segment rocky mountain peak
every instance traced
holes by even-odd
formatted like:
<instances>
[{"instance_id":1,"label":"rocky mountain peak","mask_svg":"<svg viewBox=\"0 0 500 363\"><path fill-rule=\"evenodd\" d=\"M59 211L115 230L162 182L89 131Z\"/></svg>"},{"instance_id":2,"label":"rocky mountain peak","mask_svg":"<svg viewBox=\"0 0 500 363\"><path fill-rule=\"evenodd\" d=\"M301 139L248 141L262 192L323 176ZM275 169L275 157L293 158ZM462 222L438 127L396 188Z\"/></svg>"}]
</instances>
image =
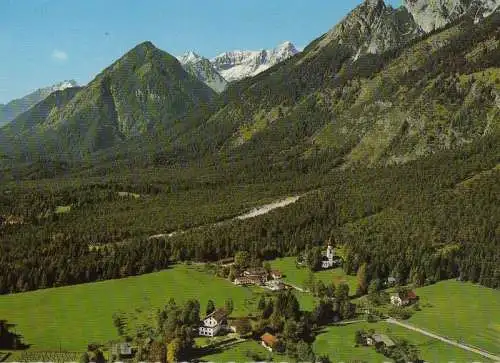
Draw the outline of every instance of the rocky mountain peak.
<instances>
[{"instance_id":1,"label":"rocky mountain peak","mask_svg":"<svg viewBox=\"0 0 500 363\"><path fill-rule=\"evenodd\" d=\"M200 61L205 59L193 51L189 51L178 57L178 59L182 65L188 64L192 64Z\"/></svg>"},{"instance_id":2,"label":"rocky mountain peak","mask_svg":"<svg viewBox=\"0 0 500 363\"><path fill-rule=\"evenodd\" d=\"M273 49L268 50L264 49L255 51L243 50L237 50L223 53L211 60L212 64L219 73L228 81L236 81L248 77L254 76L291 57L299 52L296 48L293 43L289 41L285 41Z\"/></svg>"},{"instance_id":3,"label":"rocky mountain peak","mask_svg":"<svg viewBox=\"0 0 500 363\"><path fill-rule=\"evenodd\" d=\"M76 87L78 87L79 86L77 82L74 80L66 80L64 81L59 83L51 87L52 90L55 91L61 91L67 88Z\"/></svg>"},{"instance_id":4,"label":"rocky mountain peak","mask_svg":"<svg viewBox=\"0 0 500 363\"><path fill-rule=\"evenodd\" d=\"M178 57L177 58L185 70L203 82L215 91L219 93L223 91L227 87L227 82L219 73L207 58L205 58L192 51L189 51Z\"/></svg>"},{"instance_id":5,"label":"rocky mountain peak","mask_svg":"<svg viewBox=\"0 0 500 363\"><path fill-rule=\"evenodd\" d=\"M317 51L324 47L333 43L341 45L348 48L358 57L362 54L371 53L381 53L387 50L398 46L412 39L420 34L420 30L417 24L413 20L411 14L404 8L395 9L385 4L384 0L366 0L353 10L334 27L329 31L319 43Z\"/></svg>"},{"instance_id":6,"label":"rocky mountain peak","mask_svg":"<svg viewBox=\"0 0 500 363\"><path fill-rule=\"evenodd\" d=\"M403 5L412 15L416 23L427 33L444 26L466 14L470 14L477 19L490 15L493 12L500 6L500 0L403 0Z\"/></svg>"},{"instance_id":7,"label":"rocky mountain peak","mask_svg":"<svg viewBox=\"0 0 500 363\"><path fill-rule=\"evenodd\" d=\"M370 7L378 9L382 9L386 7L384 0L365 0L365 5Z\"/></svg>"}]
</instances>

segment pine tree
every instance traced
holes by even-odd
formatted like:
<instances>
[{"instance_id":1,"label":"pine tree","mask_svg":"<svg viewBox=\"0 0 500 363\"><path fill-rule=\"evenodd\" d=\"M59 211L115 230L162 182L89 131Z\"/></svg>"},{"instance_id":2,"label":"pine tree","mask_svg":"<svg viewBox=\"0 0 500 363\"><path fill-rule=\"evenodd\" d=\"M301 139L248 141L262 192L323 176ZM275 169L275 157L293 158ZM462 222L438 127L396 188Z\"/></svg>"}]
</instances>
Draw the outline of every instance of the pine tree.
<instances>
[{"instance_id":1,"label":"pine tree","mask_svg":"<svg viewBox=\"0 0 500 363\"><path fill-rule=\"evenodd\" d=\"M234 308L234 303L232 299L233 298L227 298L225 302L225 309L227 313L227 314L231 314L233 312Z\"/></svg>"},{"instance_id":2,"label":"pine tree","mask_svg":"<svg viewBox=\"0 0 500 363\"><path fill-rule=\"evenodd\" d=\"M208 300L206 310L206 315L208 315L212 313L216 309L215 306L214 302L212 300Z\"/></svg>"}]
</instances>

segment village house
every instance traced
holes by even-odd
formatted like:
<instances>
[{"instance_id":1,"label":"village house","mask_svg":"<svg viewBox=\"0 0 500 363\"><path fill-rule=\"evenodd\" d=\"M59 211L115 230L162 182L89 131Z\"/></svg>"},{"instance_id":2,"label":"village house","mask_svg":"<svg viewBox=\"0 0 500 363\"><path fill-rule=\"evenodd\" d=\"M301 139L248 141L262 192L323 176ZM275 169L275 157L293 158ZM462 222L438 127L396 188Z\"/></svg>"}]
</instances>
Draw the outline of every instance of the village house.
<instances>
[{"instance_id":1,"label":"village house","mask_svg":"<svg viewBox=\"0 0 500 363\"><path fill-rule=\"evenodd\" d=\"M391 276L390 277L389 276L385 282L385 285L388 287L392 287L396 285L397 283L397 282L396 278L395 278Z\"/></svg>"},{"instance_id":2,"label":"village house","mask_svg":"<svg viewBox=\"0 0 500 363\"><path fill-rule=\"evenodd\" d=\"M127 342L118 342L120 343L116 343L112 344L111 351L112 356L114 356L116 360L130 359L133 358L134 354L131 344Z\"/></svg>"},{"instance_id":3,"label":"village house","mask_svg":"<svg viewBox=\"0 0 500 363\"><path fill-rule=\"evenodd\" d=\"M218 265L223 266L229 266L234 265L234 257L232 257L228 258L222 259L217 262Z\"/></svg>"},{"instance_id":4,"label":"village house","mask_svg":"<svg viewBox=\"0 0 500 363\"><path fill-rule=\"evenodd\" d=\"M265 283L265 286L269 289L273 291L279 291L285 289L285 285L282 281L278 280L270 280Z\"/></svg>"},{"instance_id":5,"label":"village house","mask_svg":"<svg viewBox=\"0 0 500 363\"><path fill-rule=\"evenodd\" d=\"M267 276L267 271L265 268L261 267L256 267L258 268L250 268L244 271L243 274L245 276Z\"/></svg>"},{"instance_id":6,"label":"village house","mask_svg":"<svg viewBox=\"0 0 500 363\"><path fill-rule=\"evenodd\" d=\"M277 270L272 270L271 273L271 277L275 280L277 280L282 279L283 275L282 275L281 271Z\"/></svg>"},{"instance_id":7,"label":"village house","mask_svg":"<svg viewBox=\"0 0 500 363\"><path fill-rule=\"evenodd\" d=\"M273 348L274 350L278 340L279 339L275 336L268 333L265 333L261 338L261 342L262 346L271 352L273 352Z\"/></svg>"},{"instance_id":8,"label":"village house","mask_svg":"<svg viewBox=\"0 0 500 363\"><path fill-rule=\"evenodd\" d=\"M213 312L205 317L202 324L199 328L199 335L204 336L213 337L217 335L223 327L226 327L227 323L227 319L228 313L223 309L218 309Z\"/></svg>"},{"instance_id":9,"label":"village house","mask_svg":"<svg viewBox=\"0 0 500 363\"><path fill-rule=\"evenodd\" d=\"M380 344L385 346L386 347L391 347L395 346L395 344L393 340L386 335L382 334L374 334L370 337L367 337L366 341L369 346Z\"/></svg>"},{"instance_id":10,"label":"village house","mask_svg":"<svg viewBox=\"0 0 500 363\"><path fill-rule=\"evenodd\" d=\"M263 285L266 281L267 279L263 276L242 276L235 278L236 279L232 282L236 285L240 285L244 286L249 285Z\"/></svg>"},{"instance_id":11,"label":"village house","mask_svg":"<svg viewBox=\"0 0 500 363\"><path fill-rule=\"evenodd\" d=\"M268 279L268 273L266 269L262 268L251 268L253 269L248 269L244 271L242 276L237 277L233 282L234 284L239 285L264 285Z\"/></svg>"},{"instance_id":12,"label":"village house","mask_svg":"<svg viewBox=\"0 0 500 363\"><path fill-rule=\"evenodd\" d=\"M414 291L409 291L406 293L400 293L391 295L391 304L395 305L396 306L406 306L411 304L417 300L418 300L418 298Z\"/></svg>"}]
</instances>

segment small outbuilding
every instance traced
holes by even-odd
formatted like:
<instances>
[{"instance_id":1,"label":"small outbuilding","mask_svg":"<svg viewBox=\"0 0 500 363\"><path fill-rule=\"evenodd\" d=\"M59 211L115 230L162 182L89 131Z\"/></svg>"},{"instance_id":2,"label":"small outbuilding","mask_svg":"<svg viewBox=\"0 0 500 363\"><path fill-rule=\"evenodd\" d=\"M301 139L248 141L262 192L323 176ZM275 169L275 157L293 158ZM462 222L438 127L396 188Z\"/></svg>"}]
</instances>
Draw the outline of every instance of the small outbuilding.
<instances>
[{"instance_id":1,"label":"small outbuilding","mask_svg":"<svg viewBox=\"0 0 500 363\"><path fill-rule=\"evenodd\" d=\"M390 299L391 299L391 304L395 305L396 306L406 306L411 304L418 300L418 296L416 295L414 291L408 291L407 293L403 293L393 294Z\"/></svg>"},{"instance_id":2,"label":"small outbuilding","mask_svg":"<svg viewBox=\"0 0 500 363\"><path fill-rule=\"evenodd\" d=\"M263 347L264 347L271 352L275 349L276 345L278 342L278 338L272 334L266 333L261 337L261 343Z\"/></svg>"},{"instance_id":3,"label":"small outbuilding","mask_svg":"<svg viewBox=\"0 0 500 363\"><path fill-rule=\"evenodd\" d=\"M277 270L272 270L271 273L271 277L276 280L282 279L283 277L283 273L282 275L281 271Z\"/></svg>"},{"instance_id":4,"label":"small outbuilding","mask_svg":"<svg viewBox=\"0 0 500 363\"><path fill-rule=\"evenodd\" d=\"M371 340L373 344L369 344L368 340L367 338L367 342L369 345L373 345L381 344L385 346L386 347L391 347L395 346L395 344L393 340L386 335L384 334L374 334L371 338Z\"/></svg>"}]
</instances>

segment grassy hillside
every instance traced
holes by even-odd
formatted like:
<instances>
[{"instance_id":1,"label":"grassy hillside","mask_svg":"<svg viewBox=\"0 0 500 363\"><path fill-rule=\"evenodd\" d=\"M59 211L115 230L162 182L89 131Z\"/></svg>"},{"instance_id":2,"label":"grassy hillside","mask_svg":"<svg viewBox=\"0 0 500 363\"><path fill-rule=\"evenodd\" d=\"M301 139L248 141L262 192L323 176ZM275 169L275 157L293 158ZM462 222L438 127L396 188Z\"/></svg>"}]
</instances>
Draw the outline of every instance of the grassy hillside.
<instances>
[{"instance_id":1,"label":"grassy hillside","mask_svg":"<svg viewBox=\"0 0 500 363\"><path fill-rule=\"evenodd\" d=\"M302 288L310 273L310 269L305 266L297 268L295 263L296 259L295 257L285 257L272 261L271 264L272 268L279 270L285 275L284 280ZM357 281L355 276L348 276L340 267L332 270L319 271L314 274L316 280L320 280L327 284L333 283L337 285L340 283L348 283L351 295L355 294L357 286Z\"/></svg>"},{"instance_id":2,"label":"grassy hillside","mask_svg":"<svg viewBox=\"0 0 500 363\"><path fill-rule=\"evenodd\" d=\"M469 283L465 283L453 280L449 280L415 290L420 298L420 306L422 310L416 313L410 318L409 323L447 337L457 340L462 340L468 344L480 347L498 355L500 351L500 291L483 287Z\"/></svg>"},{"instance_id":3,"label":"grassy hillside","mask_svg":"<svg viewBox=\"0 0 500 363\"><path fill-rule=\"evenodd\" d=\"M53 289L41 290L34 292L4 296L0 296L0 316L17 325L15 329L24 336L27 343L32 344L32 348L48 350L62 348L66 350L80 350L93 341L105 341L117 338L116 330L113 325L112 316L115 312L131 312L137 309L164 306L170 298L175 298L179 302L193 297L200 300L203 312L208 300L212 299L218 304L223 304L226 298L230 297L234 299L235 315L248 313L256 303L251 290L236 287L226 280L216 278L203 272L199 272L193 267L177 266L169 270L137 277Z\"/></svg>"},{"instance_id":4,"label":"grassy hillside","mask_svg":"<svg viewBox=\"0 0 500 363\"><path fill-rule=\"evenodd\" d=\"M356 331L362 329L366 331L373 329L376 333L385 334L394 340L403 339L416 346L419 351L419 357L430 363L451 362L461 363L480 362L486 362L482 356L462 350L458 348L409 330L382 322L380 323L356 323L345 326L331 327L324 330L317 338L314 344L315 354L329 354L332 362L362 361L371 362L385 362L389 359L376 352L375 347L355 347L354 339Z\"/></svg>"},{"instance_id":5,"label":"grassy hillside","mask_svg":"<svg viewBox=\"0 0 500 363\"><path fill-rule=\"evenodd\" d=\"M270 360L271 358L275 361L282 362L286 361L291 362L288 357L267 351L258 341L247 341L227 348L220 351L199 357L201 361L220 363L233 362L249 362L253 360L252 356L258 355L262 359ZM246 353L252 353L251 357Z\"/></svg>"},{"instance_id":6,"label":"grassy hillside","mask_svg":"<svg viewBox=\"0 0 500 363\"><path fill-rule=\"evenodd\" d=\"M56 350L60 348L71 351L80 351L90 342L104 342L117 338L116 330L113 325L112 314L120 312L126 313L141 312L146 316L150 310L163 306L173 297L178 303L194 297L200 301L202 315L209 299L213 300L218 306L222 306L227 298L232 298L234 302L233 316L245 316L251 312L255 312L260 294L266 294L266 289L237 287L228 281L204 272L202 266L177 265L168 270L136 277L57 288L41 290L25 293L0 296L0 316L16 326L16 331L24 336L25 342L31 345L32 350ZM314 301L310 295L298 294L302 309L312 310Z\"/></svg>"}]
</instances>

